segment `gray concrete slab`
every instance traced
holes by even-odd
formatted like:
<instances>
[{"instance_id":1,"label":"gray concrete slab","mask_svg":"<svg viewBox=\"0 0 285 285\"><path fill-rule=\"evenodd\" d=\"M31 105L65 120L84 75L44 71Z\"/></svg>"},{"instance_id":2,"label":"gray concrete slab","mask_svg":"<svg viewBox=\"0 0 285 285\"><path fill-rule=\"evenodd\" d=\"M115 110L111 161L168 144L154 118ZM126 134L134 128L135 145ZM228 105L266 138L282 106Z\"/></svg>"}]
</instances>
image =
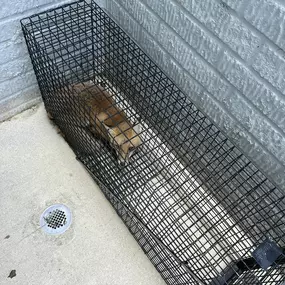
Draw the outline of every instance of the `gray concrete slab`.
<instances>
[{"instance_id":1,"label":"gray concrete slab","mask_svg":"<svg viewBox=\"0 0 285 285\"><path fill-rule=\"evenodd\" d=\"M0 125L0 255L0 284L38 285L61 284L107 285L138 284L156 285L165 284L153 266L144 254L92 179L82 165L75 159L75 155L67 144L47 119L43 104L18 115ZM66 205L72 210L73 222L69 230L61 236L48 236L39 227L39 216L50 205L55 203L62 203ZM8 277L12 270L16 270L16 276L12 278Z\"/></svg>"}]
</instances>

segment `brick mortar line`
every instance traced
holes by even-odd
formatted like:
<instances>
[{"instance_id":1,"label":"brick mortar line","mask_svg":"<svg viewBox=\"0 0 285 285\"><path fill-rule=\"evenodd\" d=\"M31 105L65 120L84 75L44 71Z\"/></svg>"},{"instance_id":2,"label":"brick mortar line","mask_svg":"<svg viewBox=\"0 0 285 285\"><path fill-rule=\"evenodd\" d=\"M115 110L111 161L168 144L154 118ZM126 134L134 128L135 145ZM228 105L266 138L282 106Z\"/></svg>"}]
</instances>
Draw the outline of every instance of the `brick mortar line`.
<instances>
[{"instance_id":1,"label":"brick mortar line","mask_svg":"<svg viewBox=\"0 0 285 285\"><path fill-rule=\"evenodd\" d=\"M227 111L217 99L199 82L194 78L192 76L187 70L182 67L180 63L178 63L176 59L174 59L172 55L170 55L168 51L164 50L166 49L160 45L153 36L146 31L144 27L141 28L153 39L160 49L170 56L177 66L181 68L186 74L204 90L209 94L211 99L236 123L240 126L240 123L231 113ZM244 132L248 135L248 138L251 138L264 152L265 153L271 156L279 166L284 167L285 165L277 158L275 154L274 154L263 145L261 143L254 135L242 127ZM122 5L118 4L116 0L113 0L122 9L137 23L139 23L132 17L134 16L130 15ZM156 64L156 61L152 59L152 56L147 55L153 60ZM171 79L171 75L170 77L166 71L166 73ZM237 89L233 86L230 86L235 89ZM172 79L173 83L174 82L176 81ZM253 108L258 110L256 107ZM223 131L223 133L225 133L226 134L227 133ZM135 42L137 43L136 39ZM249 155L246 156L250 157Z\"/></svg>"},{"instance_id":2,"label":"brick mortar line","mask_svg":"<svg viewBox=\"0 0 285 285\"><path fill-rule=\"evenodd\" d=\"M185 15L191 19L191 21L195 23L201 30L205 32L205 34L216 41L226 50L230 49L230 50L235 58L244 63L246 63L246 62L236 51L232 50L232 48L221 39L212 31L203 23L197 18L192 14L183 6L175 0L169 0L173 3L178 6ZM157 13L153 11L153 13L154 13L156 14ZM200 0L202 1L204 0ZM214 0L210 0L212 1Z\"/></svg>"},{"instance_id":3,"label":"brick mortar line","mask_svg":"<svg viewBox=\"0 0 285 285\"><path fill-rule=\"evenodd\" d=\"M4 17L0 19L0 25L3 24L7 23L7 22L16 20L21 19L38 12L41 10L42 11L50 9L59 7L62 5L75 1L76 0L63 0L59 2L56 2L58 1L47 3L49 4L43 4L37 7L34 7L28 10L22 11L24 12L19 12L15 14L12 14L8 16ZM20 26L20 21L19 24Z\"/></svg>"},{"instance_id":4,"label":"brick mortar line","mask_svg":"<svg viewBox=\"0 0 285 285\"><path fill-rule=\"evenodd\" d=\"M35 84L37 83L33 84L20 91L15 93L11 96L8 96L0 99L0 105L3 104L9 103L9 101L14 100L16 96L21 96L21 93L23 93L33 89L33 88L37 87L37 89L39 89L37 84ZM9 109L8 113L10 111ZM33 93L35 93L34 91ZM34 100L33 98L32 100ZM39 93L40 95L40 92Z\"/></svg>"},{"instance_id":5,"label":"brick mortar line","mask_svg":"<svg viewBox=\"0 0 285 285\"><path fill-rule=\"evenodd\" d=\"M25 89L20 90L22 91L16 91L16 94L15 92L6 96L0 98L0 102L7 100L10 98L13 98L15 95L24 91L28 88L33 87L31 86L36 86L38 85L37 82L35 83L33 83L27 87L25 87ZM10 79L14 79L20 76L16 76L13 78ZM7 80L0 82L3 83L7 81L8 81L10 80Z\"/></svg>"},{"instance_id":6,"label":"brick mortar line","mask_svg":"<svg viewBox=\"0 0 285 285\"><path fill-rule=\"evenodd\" d=\"M168 29L172 32L185 44L190 48L192 52L206 64L209 69L220 77L226 83L235 89L238 93L237 93L239 98L245 102L250 108L252 108L257 111L260 116L264 118L269 125L277 132L281 134L284 138L285 136L285 130L283 130L274 122L264 114L255 106L253 102L248 99L245 94L244 94L240 91L230 82L226 79L222 73L218 70L209 62L202 56L184 39L167 23L156 13L155 14L158 18L159 16L160 21L165 25L166 25ZM116 1L113 2L115 2L139 25L140 25L134 17L121 5ZM155 39L154 39L157 44L159 42ZM185 70L187 69L183 68L181 69ZM168 51L166 53L170 54ZM171 54L172 58L174 57ZM150 35L147 31L146 32ZM246 65L245 68L247 68Z\"/></svg>"},{"instance_id":7,"label":"brick mortar line","mask_svg":"<svg viewBox=\"0 0 285 285\"><path fill-rule=\"evenodd\" d=\"M20 77L26 74L27 73L31 73L29 72L33 71L33 68L31 68L25 71L26 72L22 72L19 74L15 75L11 75L10 77L3 80L1 81L0 79L0 85L4 84L6 82L14 79L18 77ZM14 94L11 94L7 96L11 96Z\"/></svg>"},{"instance_id":8,"label":"brick mortar line","mask_svg":"<svg viewBox=\"0 0 285 285\"><path fill-rule=\"evenodd\" d=\"M241 5L237 11L237 13L239 16L244 14L244 12L248 4L249 3L247 2L251 0L243 0L242 1ZM229 9L231 9L230 5L229 7L228 5Z\"/></svg>"},{"instance_id":9,"label":"brick mortar line","mask_svg":"<svg viewBox=\"0 0 285 285\"><path fill-rule=\"evenodd\" d=\"M0 80L0 85L5 82L10 80L21 76L25 74L29 73L34 70L33 69L32 65L30 64L30 67L25 70L21 71L20 73L15 75L13 73L9 78L2 80ZM24 63L26 62L24 61L28 61L28 62L25 63L29 63L30 63L28 60L28 58L24 58L20 56L10 61L3 63L0 64L0 70L1 68L1 67L8 64L9 63L18 62L20 65L20 63ZM28 64L25 64L25 66L28 66Z\"/></svg>"},{"instance_id":10,"label":"brick mortar line","mask_svg":"<svg viewBox=\"0 0 285 285\"><path fill-rule=\"evenodd\" d=\"M190 18L193 23L197 25L207 35L212 39L213 39L221 46L221 50L227 51L232 58L236 60L249 71L250 71L256 81L264 85L268 89L277 95L279 99L285 102L285 95L274 86L266 79L261 76L251 65L239 56L237 52L236 52L229 46L221 39L210 30L193 15L184 7L175 0L170 0L179 7L184 14ZM261 35L258 35L260 42L259 48L255 48L255 50L260 50L266 41L272 43L270 39L268 38L261 32L243 18L241 20L236 12L227 5L230 10L237 15L230 14L243 22L248 23L247 27L251 30L249 26L250 26ZM142 5L146 8L148 12L159 18L160 22L164 23L178 36L185 42L190 46L191 45L179 35L165 20L161 18L161 16L145 3L139 1L141 5ZM120 7L127 11L125 7L116 1L113 1ZM257 53L254 53L252 58L250 60L250 64L253 60L253 57L257 57ZM216 67L216 66L209 63L206 59L202 57L205 61L211 65L211 66ZM138 25L140 25L136 19L132 15L132 19L135 20ZM245 0L242 5L243 6L249 0ZM276 48L280 49L276 44ZM221 51L219 55L221 55L223 51ZM222 77L227 80L223 75ZM108 3L108 8L110 5ZM265 115L261 113L263 116ZM219 4L216 0L215 1ZM271 123L275 124L274 122ZM285 58L285 52L284 55ZM238 90L242 94L242 93Z\"/></svg>"},{"instance_id":11,"label":"brick mortar line","mask_svg":"<svg viewBox=\"0 0 285 285\"><path fill-rule=\"evenodd\" d=\"M228 52L230 56L243 66L249 71L250 71L253 76L255 80L263 85L268 89L278 96L278 98L285 103L285 95L275 87L266 79L261 76L252 66L247 65L245 60L244 60L233 50L226 44L216 35L211 31L202 23L188 11L178 3L176 1L178 0L172 0L172 2L179 6L184 13L186 13L189 18L196 24L208 35L216 40L221 45L221 49ZM160 21L161 21L171 28L171 30L185 42L190 46L191 45L179 35L171 26L146 4L142 4L149 9L155 16L159 17ZM215 68L216 66L212 64L202 57L205 61ZM265 42L266 38L260 38L261 43ZM227 81L227 80L223 75L222 77ZM118 2L117 4L122 7ZM221 55L222 51L218 54ZM259 48L261 50L261 44ZM242 94L241 91L237 90ZM266 115L260 113L264 116ZM279 127L277 125L275 126L279 128ZM282 132L284 131L280 128ZM249 102L252 102L249 100L248 98ZM272 119L267 118L270 120ZM275 124L274 122L271 123Z\"/></svg>"},{"instance_id":12,"label":"brick mortar line","mask_svg":"<svg viewBox=\"0 0 285 285\"><path fill-rule=\"evenodd\" d=\"M22 59L27 56L29 56L29 53L27 52L24 54L16 57L12 60L8 60L1 63L0 66L5 65L9 63L14 61L18 61Z\"/></svg>"},{"instance_id":13,"label":"brick mortar line","mask_svg":"<svg viewBox=\"0 0 285 285\"><path fill-rule=\"evenodd\" d=\"M257 81L261 81L268 89L278 95L280 99L285 100L285 95L274 86L266 79L261 76L256 70L243 59L229 46L225 43L202 23L184 7L177 3L177 0L170 0L174 3L179 6L186 15L196 24L204 31L217 41L223 48L229 52L231 56L248 69L254 76ZM275 44L261 32L243 18L241 19L238 17L243 22L249 25L245 25L250 29L250 25L255 31L261 35L256 35L259 37L260 41L263 45L268 42L271 43L274 50L277 54L283 58L285 58L285 51L284 54L280 52L280 47ZM151 11L156 15L163 21L166 23L155 11ZM261 50L262 46L260 44L259 48L255 48L255 50ZM229 9L237 14L234 10L229 7ZM252 56L256 57L257 53ZM231 15L236 17L235 15L231 14ZM278 48L279 52L276 50ZM220 3L215 0L217 3Z\"/></svg>"},{"instance_id":14,"label":"brick mortar line","mask_svg":"<svg viewBox=\"0 0 285 285\"><path fill-rule=\"evenodd\" d=\"M264 42L269 44L270 47L275 51L284 59L285 57L285 51L279 46L270 39L262 32L244 18L244 14L246 6L248 0L244 0L243 4L240 6L244 9L240 8L241 11L239 12L236 11L229 6L227 5L228 6L227 11L229 11L231 15L240 20L244 23L246 27L250 29L252 32L256 33L259 37L263 37L264 38ZM219 0L212 0L210 1L214 1L218 4L220 3ZM174 1L178 1L176 0L171 0ZM189 10L188 13L190 13Z\"/></svg>"}]
</instances>

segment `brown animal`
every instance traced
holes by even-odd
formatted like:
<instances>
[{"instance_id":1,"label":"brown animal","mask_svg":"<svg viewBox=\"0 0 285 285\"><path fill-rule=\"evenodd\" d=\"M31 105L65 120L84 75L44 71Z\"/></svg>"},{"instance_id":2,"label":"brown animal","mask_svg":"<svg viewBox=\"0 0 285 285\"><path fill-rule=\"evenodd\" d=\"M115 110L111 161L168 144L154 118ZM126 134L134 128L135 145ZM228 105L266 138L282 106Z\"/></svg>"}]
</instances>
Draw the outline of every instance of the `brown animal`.
<instances>
[{"instance_id":1,"label":"brown animal","mask_svg":"<svg viewBox=\"0 0 285 285\"><path fill-rule=\"evenodd\" d=\"M142 142L139 136L140 130L140 125L133 125L129 120L123 110L116 106L115 101L109 93L101 87L97 86L90 82L83 82L85 83L73 85L72 87L77 95L83 100L83 104L89 117L88 120L92 133L110 142L110 144L116 152L120 164L128 163L131 156L137 148Z\"/></svg>"}]
</instances>

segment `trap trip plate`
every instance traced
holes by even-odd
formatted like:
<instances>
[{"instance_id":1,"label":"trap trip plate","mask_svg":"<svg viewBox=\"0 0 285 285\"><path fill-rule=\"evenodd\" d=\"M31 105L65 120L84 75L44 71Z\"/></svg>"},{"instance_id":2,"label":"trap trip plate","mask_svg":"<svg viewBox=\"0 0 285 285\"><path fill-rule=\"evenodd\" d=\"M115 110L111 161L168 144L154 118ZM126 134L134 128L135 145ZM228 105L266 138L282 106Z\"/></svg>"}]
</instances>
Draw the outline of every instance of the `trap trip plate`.
<instances>
[{"instance_id":1,"label":"trap trip plate","mask_svg":"<svg viewBox=\"0 0 285 285\"><path fill-rule=\"evenodd\" d=\"M53 235L56 235L64 233L70 226L71 225L72 217L71 212L69 208L62 204L56 204L47 208L42 214L40 218L40 226L45 233Z\"/></svg>"}]
</instances>

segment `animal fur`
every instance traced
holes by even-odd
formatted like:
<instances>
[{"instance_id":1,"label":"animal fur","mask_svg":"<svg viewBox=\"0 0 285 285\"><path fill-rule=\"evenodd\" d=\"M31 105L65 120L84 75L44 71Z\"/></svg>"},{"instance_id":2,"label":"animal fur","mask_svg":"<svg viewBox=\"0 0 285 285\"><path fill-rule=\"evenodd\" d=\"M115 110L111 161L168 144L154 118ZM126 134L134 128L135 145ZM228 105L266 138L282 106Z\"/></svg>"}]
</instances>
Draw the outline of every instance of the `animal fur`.
<instances>
[{"instance_id":1,"label":"animal fur","mask_svg":"<svg viewBox=\"0 0 285 285\"><path fill-rule=\"evenodd\" d=\"M142 142L139 136L141 126L131 123L124 111L117 106L112 96L100 86L96 86L90 82L85 82L81 84L72 85L72 87L77 96L79 96L83 103L85 111L87 114L87 121L93 134L109 142L111 146L116 152L120 164L124 164L129 162L129 160L133 153Z\"/></svg>"}]
</instances>

